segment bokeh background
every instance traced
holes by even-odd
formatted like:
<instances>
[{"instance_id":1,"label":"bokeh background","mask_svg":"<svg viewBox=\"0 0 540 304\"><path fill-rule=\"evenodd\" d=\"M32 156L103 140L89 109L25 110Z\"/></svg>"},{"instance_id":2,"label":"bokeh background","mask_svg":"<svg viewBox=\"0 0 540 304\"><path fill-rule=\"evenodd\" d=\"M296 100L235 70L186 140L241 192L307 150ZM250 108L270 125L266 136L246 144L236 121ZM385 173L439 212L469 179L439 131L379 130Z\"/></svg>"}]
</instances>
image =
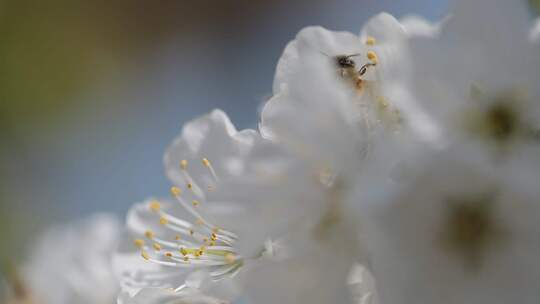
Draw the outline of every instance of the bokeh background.
<instances>
[{"instance_id":1,"label":"bokeh background","mask_svg":"<svg viewBox=\"0 0 540 304\"><path fill-rule=\"evenodd\" d=\"M285 45L305 25L322 25L331 29L357 32L369 17L381 11L387 11L398 17L415 14L434 21L443 17L447 10L446 0L314 0L298 1L276 0L269 1L145 0L108 1L44 0L0 0L0 236L0 262L13 262L20 258L41 229L52 223L65 222L99 211L113 212L122 217L130 205L149 196L167 194L169 185L163 173L162 155L166 146L178 134L183 122L217 107L226 110L238 128L256 127L259 106L270 94L275 65Z\"/></svg>"}]
</instances>

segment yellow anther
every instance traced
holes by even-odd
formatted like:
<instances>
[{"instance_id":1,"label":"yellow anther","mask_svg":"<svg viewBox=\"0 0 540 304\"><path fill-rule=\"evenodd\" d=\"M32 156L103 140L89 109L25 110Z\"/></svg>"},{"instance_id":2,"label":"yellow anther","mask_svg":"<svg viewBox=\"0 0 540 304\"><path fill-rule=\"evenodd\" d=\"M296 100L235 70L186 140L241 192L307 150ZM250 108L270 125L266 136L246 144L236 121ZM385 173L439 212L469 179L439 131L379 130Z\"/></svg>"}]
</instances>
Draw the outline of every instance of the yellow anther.
<instances>
[{"instance_id":1,"label":"yellow anther","mask_svg":"<svg viewBox=\"0 0 540 304\"><path fill-rule=\"evenodd\" d=\"M224 257L227 262L230 263L234 263L236 259L235 255L231 253L226 253Z\"/></svg>"},{"instance_id":2,"label":"yellow anther","mask_svg":"<svg viewBox=\"0 0 540 304\"><path fill-rule=\"evenodd\" d=\"M203 158L202 160L202 164L206 167L211 174L215 182L216 181L218 180L218 178L215 171L210 162L207 158ZM209 189L210 191L212 190L210 189Z\"/></svg>"},{"instance_id":3,"label":"yellow anther","mask_svg":"<svg viewBox=\"0 0 540 304\"><path fill-rule=\"evenodd\" d=\"M135 241L134 239L134 243L136 247L141 248L143 247L145 243L144 240L140 239L136 239Z\"/></svg>"},{"instance_id":4,"label":"yellow anther","mask_svg":"<svg viewBox=\"0 0 540 304\"><path fill-rule=\"evenodd\" d=\"M176 241L181 240L181 236L180 235L177 235L175 236L175 240L178 240Z\"/></svg>"},{"instance_id":5,"label":"yellow anther","mask_svg":"<svg viewBox=\"0 0 540 304\"><path fill-rule=\"evenodd\" d=\"M217 234L216 233L212 233L211 235L211 239L214 241L217 240Z\"/></svg>"},{"instance_id":6,"label":"yellow anther","mask_svg":"<svg viewBox=\"0 0 540 304\"><path fill-rule=\"evenodd\" d=\"M374 37L370 36L369 35L366 39L366 45L371 46L372 46L376 44L376 39Z\"/></svg>"},{"instance_id":7,"label":"yellow anther","mask_svg":"<svg viewBox=\"0 0 540 304\"><path fill-rule=\"evenodd\" d=\"M173 196L177 197L181 195L181 189L175 186L172 186L171 188L171 192Z\"/></svg>"},{"instance_id":8,"label":"yellow anther","mask_svg":"<svg viewBox=\"0 0 540 304\"><path fill-rule=\"evenodd\" d=\"M197 257L202 256L204 254L204 250L198 250L196 254Z\"/></svg>"},{"instance_id":9,"label":"yellow anther","mask_svg":"<svg viewBox=\"0 0 540 304\"><path fill-rule=\"evenodd\" d=\"M161 245L157 243L154 243L153 246L154 250L159 251L162 249Z\"/></svg>"},{"instance_id":10,"label":"yellow anther","mask_svg":"<svg viewBox=\"0 0 540 304\"><path fill-rule=\"evenodd\" d=\"M209 244L209 246L215 246L216 242L215 241L211 241Z\"/></svg>"},{"instance_id":11,"label":"yellow anther","mask_svg":"<svg viewBox=\"0 0 540 304\"><path fill-rule=\"evenodd\" d=\"M149 206L152 211L157 212L160 210L161 206L161 204L157 201L153 200L155 201L150 202L150 205Z\"/></svg>"},{"instance_id":12,"label":"yellow anther","mask_svg":"<svg viewBox=\"0 0 540 304\"><path fill-rule=\"evenodd\" d=\"M371 61L376 64L378 63L378 58L377 54L373 51L369 51L367 54L367 58Z\"/></svg>"},{"instance_id":13,"label":"yellow anther","mask_svg":"<svg viewBox=\"0 0 540 304\"><path fill-rule=\"evenodd\" d=\"M150 258L148 253L144 251L143 252L142 250L141 255L145 260L149 260Z\"/></svg>"},{"instance_id":14,"label":"yellow anther","mask_svg":"<svg viewBox=\"0 0 540 304\"><path fill-rule=\"evenodd\" d=\"M186 250L186 249L182 247L183 248L179 248L181 249L179 250L182 255L185 256L188 254L188 250Z\"/></svg>"},{"instance_id":15,"label":"yellow anther","mask_svg":"<svg viewBox=\"0 0 540 304\"><path fill-rule=\"evenodd\" d=\"M152 231L149 230L145 232L145 236L149 239L153 239L155 235Z\"/></svg>"},{"instance_id":16,"label":"yellow anther","mask_svg":"<svg viewBox=\"0 0 540 304\"><path fill-rule=\"evenodd\" d=\"M206 248L204 245L200 247L199 250L204 252L205 250L206 252Z\"/></svg>"},{"instance_id":17,"label":"yellow anther","mask_svg":"<svg viewBox=\"0 0 540 304\"><path fill-rule=\"evenodd\" d=\"M170 252L166 252L165 255L166 256L170 258L174 255Z\"/></svg>"},{"instance_id":18,"label":"yellow anther","mask_svg":"<svg viewBox=\"0 0 540 304\"><path fill-rule=\"evenodd\" d=\"M193 187L192 183L187 183L187 188L191 190Z\"/></svg>"},{"instance_id":19,"label":"yellow anther","mask_svg":"<svg viewBox=\"0 0 540 304\"><path fill-rule=\"evenodd\" d=\"M180 161L180 167L182 170L186 170L187 169L188 161L184 159Z\"/></svg>"},{"instance_id":20,"label":"yellow anther","mask_svg":"<svg viewBox=\"0 0 540 304\"><path fill-rule=\"evenodd\" d=\"M167 225L169 221L164 217L161 217L159 221L160 224L163 225Z\"/></svg>"},{"instance_id":21,"label":"yellow anther","mask_svg":"<svg viewBox=\"0 0 540 304\"><path fill-rule=\"evenodd\" d=\"M193 206L198 206L200 202L197 200L193 200L192 203Z\"/></svg>"}]
</instances>

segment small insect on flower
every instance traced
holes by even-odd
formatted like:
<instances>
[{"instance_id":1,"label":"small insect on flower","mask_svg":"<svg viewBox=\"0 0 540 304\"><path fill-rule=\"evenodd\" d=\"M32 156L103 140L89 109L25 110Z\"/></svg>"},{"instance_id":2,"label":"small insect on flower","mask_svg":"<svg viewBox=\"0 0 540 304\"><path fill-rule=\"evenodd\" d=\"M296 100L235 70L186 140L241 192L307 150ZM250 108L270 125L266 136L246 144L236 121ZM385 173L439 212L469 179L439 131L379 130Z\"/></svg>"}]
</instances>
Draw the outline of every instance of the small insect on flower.
<instances>
[{"instance_id":1,"label":"small insect on flower","mask_svg":"<svg viewBox=\"0 0 540 304\"><path fill-rule=\"evenodd\" d=\"M361 89L362 83L362 76L367 72L368 68L376 66L376 63L373 62L367 63L362 66L357 71L357 63L351 58L361 55L359 52L355 54L347 55L338 55L333 57L339 70L338 71L341 77L347 78L353 81L358 89Z\"/></svg>"}]
</instances>

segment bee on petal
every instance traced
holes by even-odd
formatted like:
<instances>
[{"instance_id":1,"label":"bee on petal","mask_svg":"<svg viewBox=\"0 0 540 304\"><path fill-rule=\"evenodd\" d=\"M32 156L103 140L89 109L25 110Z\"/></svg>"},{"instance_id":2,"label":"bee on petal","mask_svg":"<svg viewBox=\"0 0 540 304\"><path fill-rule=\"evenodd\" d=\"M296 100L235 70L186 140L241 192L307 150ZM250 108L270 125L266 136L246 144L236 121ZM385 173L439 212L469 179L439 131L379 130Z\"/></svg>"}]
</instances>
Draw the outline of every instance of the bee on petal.
<instances>
[{"instance_id":1,"label":"bee on petal","mask_svg":"<svg viewBox=\"0 0 540 304\"><path fill-rule=\"evenodd\" d=\"M338 55L333 57L335 63L338 68L338 72L341 77L351 80L357 89L361 91L363 87L364 80L362 78L366 73L370 67L376 66L376 62L369 62L363 65L358 69L356 62L351 58L361 55L359 52L355 54L345 55Z\"/></svg>"}]
</instances>

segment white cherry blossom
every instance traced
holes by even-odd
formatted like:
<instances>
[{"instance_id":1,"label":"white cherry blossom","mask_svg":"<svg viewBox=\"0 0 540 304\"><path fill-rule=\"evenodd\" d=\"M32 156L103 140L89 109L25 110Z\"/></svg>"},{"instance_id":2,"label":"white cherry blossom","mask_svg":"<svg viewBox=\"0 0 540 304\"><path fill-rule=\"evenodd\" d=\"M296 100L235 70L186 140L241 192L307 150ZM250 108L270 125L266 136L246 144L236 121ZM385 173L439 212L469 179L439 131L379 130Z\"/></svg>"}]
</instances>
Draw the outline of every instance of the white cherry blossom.
<instances>
[{"instance_id":1,"label":"white cherry blossom","mask_svg":"<svg viewBox=\"0 0 540 304\"><path fill-rule=\"evenodd\" d=\"M263 138L254 130L237 131L223 111L215 110L188 123L183 128L181 134L168 149L164 158L166 172L173 184L171 188L172 199L150 199L133 207L127 216L128 237L115 258L115 268L121 278L122 292L118 301L125 303L134 303L141 292L152 295L165 289L171 290L169 295L153 297L158 302L169 297L197 301L201 297L223 301L235 300L241 290L242 284L235 277L251 264L269 254L271 250L266 240L271 236L265 233L264 221L272 220L261 214L246 214L244 206L228 200L230 191L238 190L227 187L230 180L247 177L262 180L272 178L271 172L276 170L268 165L278 166L282 156L271 142ZM252 157L261 153L270 157L267 164L253 161ZM230 230L229 226L240 229ZM185 296L194 293L193 297Z\"/></svg>"}]
</instances>

